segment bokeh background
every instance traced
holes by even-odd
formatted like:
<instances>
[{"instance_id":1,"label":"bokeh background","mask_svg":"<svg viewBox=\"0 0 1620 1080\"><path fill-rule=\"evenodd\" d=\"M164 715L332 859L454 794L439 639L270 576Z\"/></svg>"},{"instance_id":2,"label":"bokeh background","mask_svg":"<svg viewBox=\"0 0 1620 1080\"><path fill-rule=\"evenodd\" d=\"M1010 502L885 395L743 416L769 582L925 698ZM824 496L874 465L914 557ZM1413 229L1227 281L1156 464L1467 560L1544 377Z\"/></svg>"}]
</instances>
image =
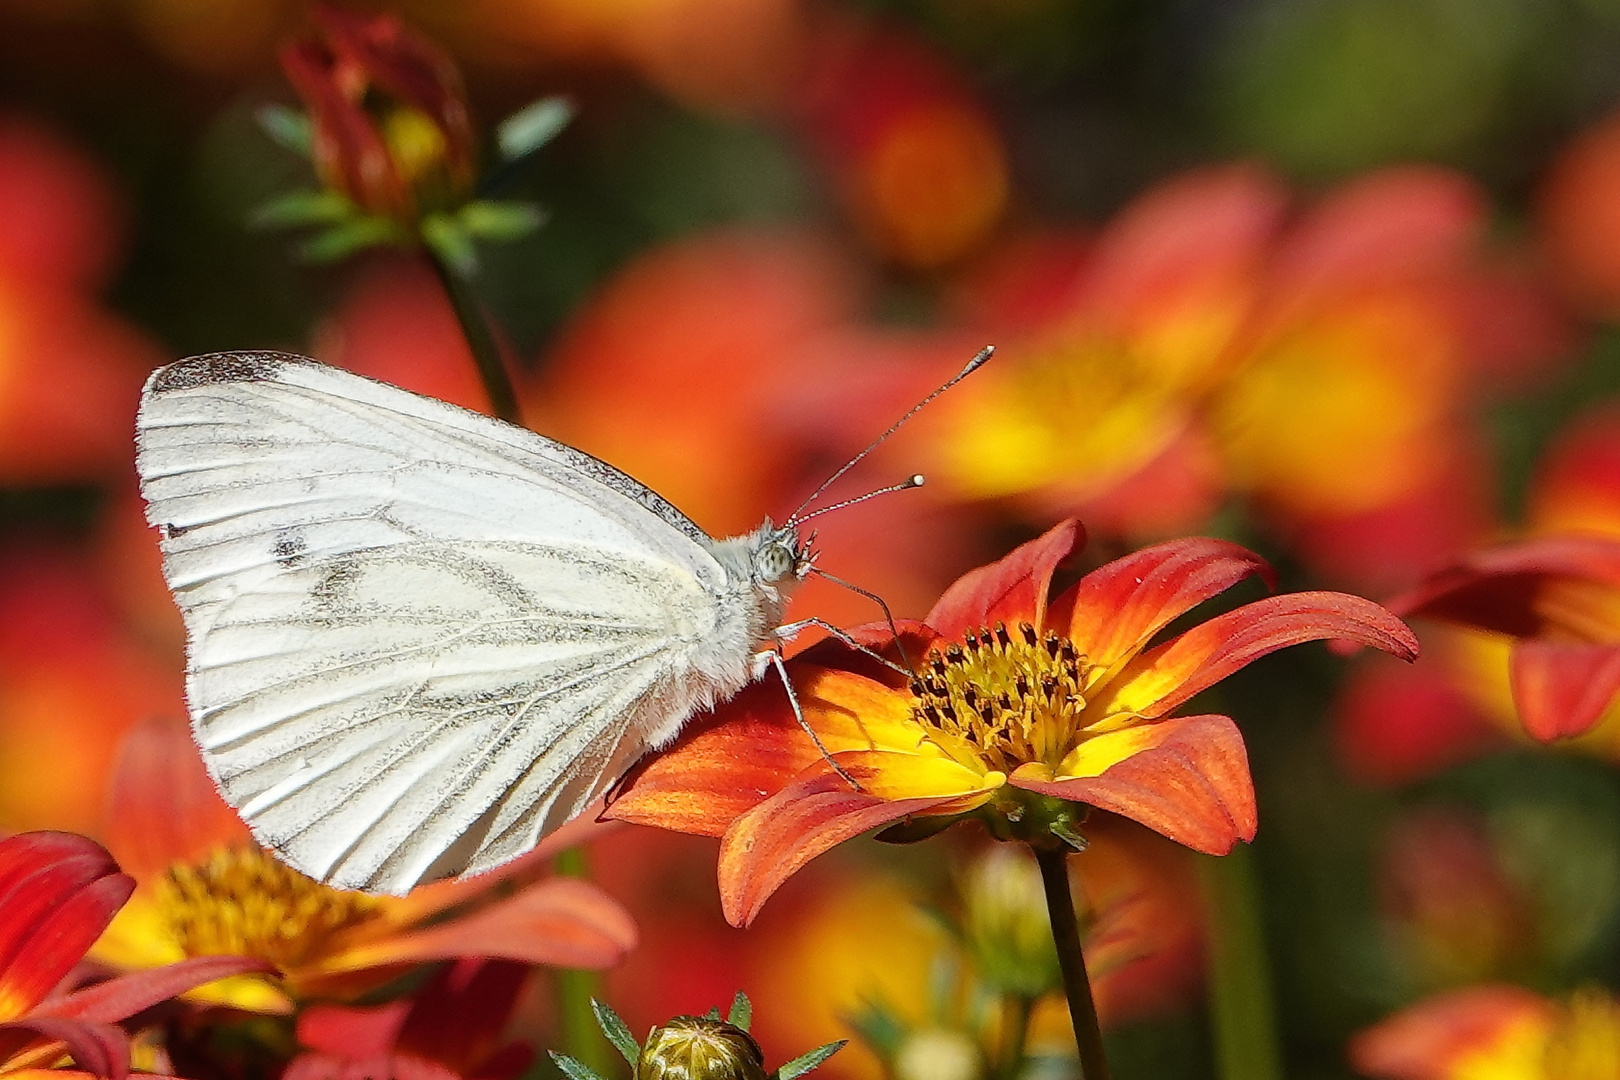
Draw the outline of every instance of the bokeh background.
<instances>
[{"instance_id":1,"label":"bokeh background","mask_svg":"<svg viewBox=\"0 0 1620 1080\"><path fill-rule=\"evenodd\" d=\"M989 341L999 358L875 454L841 489L853 493L923 471L930 485L822 519L823 565L918 617L954 576L1073 513L1092 529L1092 566L1145 541L1197 532L1235 538L1272 558L1286 584L1390 597L1460 550L1494 539L1569 528L1620 533L1620 2L1598 0L426 0L356 9L396 12L459 62L486 153L494 122L543 95L566 94L578 111L566 131L532 159L486 172L481 193L543 205L548 224L520 242L484 248L476 288L499 328L531 425L617 463L721 535L785 513L836 466ZM182 354L263 346L299 351L475 408L485 402L449 306L417 253L374 251L332 266L306 266L288 235L248 227L255 207L313 178L255 119L266 104L296 104L275 52L310 21L296 0L0 0L0 829L64 828L101 835L108 782L125 731L152 717L181 716L182 637L135 494L130 430L142 378ZM1620 981L1620 719L1553 751L1517 735L1500 640L1427 626L1418 666L1304 648L1260 662L1209 697L1244 728L1259 789L1260 838L1239 860L1259 924L1288 1076L1345 1078L1351 1034L1427 993L1502 978L1551 993ZM593 875L640 918L643 945L605 985L634 1028L750 992L772 1061L829 1038L872 1002L923 1026L948 933L925 909L951 903L962 873L940 850L848 844L794 879L751 931L726 928L715 895L712 842L625 828L593 849ZM1193 856L1115 822L1079 860L1116 950L1100 990L1118 1077L1213 1075L1204 985L1210 875ZM862 598L813 582L793 610L853 625L876 617ZM875 1058L852 1049L827 1074L876 1076ZM542 984L523 1020L544 1041L550 1014Z\"/></svg>"}]
</instances>

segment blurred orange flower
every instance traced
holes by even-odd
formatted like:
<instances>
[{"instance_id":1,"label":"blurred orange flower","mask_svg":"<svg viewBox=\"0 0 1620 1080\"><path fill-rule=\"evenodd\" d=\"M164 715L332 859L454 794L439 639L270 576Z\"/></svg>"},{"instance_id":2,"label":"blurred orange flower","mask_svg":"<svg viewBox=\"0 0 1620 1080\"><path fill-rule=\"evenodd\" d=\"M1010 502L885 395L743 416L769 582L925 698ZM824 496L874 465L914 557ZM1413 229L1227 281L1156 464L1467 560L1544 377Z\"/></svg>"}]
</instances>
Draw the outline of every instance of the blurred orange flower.
<instances>
[{"instance_id":1,"label":"blurred orange flower","mask_svg":"<svg viewBox=\"0 0 1620 1080\"><path fill-rule=\"evenodd\" d=\"M80 152L43 128L12 117L0 116L0 484L37 484L81 480L128 467L133 452L128 436L141 381L162 356L136 329L98 304L92 292L105 283L119 242L117 213L106 179Z\"/></svg>"},{"instance_id":2,"label":"blurred orange flower","mask_svg":"<svg viewBox=\"0 0 1620 1080\"><path fill-rule=\"evenodd\" d=\"M0 839L0 1074L13 1075L44 1070L69 1055L84 1073L122 1080L129 1067L130 1048L127 1036L116 1023L170 998L221 977L267 969L262 961L233 955L198 958L102 982L69 992L74 968L132 892L134 883L97 843L70 833L33 832ZM76 1074L52 1069L46 1075L65 1078Z\"/></svg>"},{"instance_id":3,"label":"blurred orange flower","mask_svg":"<svg viewBox=\"0 0 1620 1080\"><path fill-rule=\"evenodd\" d=\"M1572 302L1591 314L1611 320L1620 314L1620 195L1612 181L1620 162L1620 113L1613 113L1572 139L1551 163L1539 192L1536 217L1541 248L1553 278Z\"/></svg>"},{"instance_id":4,"label":"blurred orange flower","mask_svg":"<svg viewBox=\"0 0 1620 1080\"><path fill-rule=\"evenodd\" d=\"M1150 639L1174 619L1251 575L1270 573L1258 556L1222 540L1190 539L1160 544L1107 564L1049 602L1052 573L1084 543L1080 525L1070 519L993 564L970 572L945 591L923 624L907 624L904 645L921 673L908 683L834 640L792 663L803 714L831 755L823 756L798 725L780 687L763 682L718 708L712 722L693 725L675 746L635 769L606 813L609 817L722 837L719 870L723 906L730 922L747 924L774 890L808 860L847 838L909 817L928 821L908 828L933 829L977 810L995 835L1034 842L1073 841L1088 806L1118 812L1197 850L1219 854L1255 833L1255 810L1243 739L1227 716L1170 717L1174 708L1262 655L1287 645L1324 638L1354 641L1412 659L1417 643L1403 624L1374 603L1338 593L1301 593L1249 603L1148 650ZM866 637L881 644L887 631L868 626Z\"/></svg>"},{"instance_id":5,"label":"blurred orange flower","mask_svg":"<svg viewBox=\"0 0 1620 1080\"><path fill-rule=\"evenodd\" d=\"M1486 985L1452 992L1424 1001L1359 1034L1348 1048L1352 1065L1361 1073L1385 1080L1592 1080L1620 1075L1620 1004L1603 990L1582 990L1560 1003L1510 985Z\"/></svg>"},{"instance_id":6,"label":"blurred orange flower","mask_svg":"<svg viewBox=\"0 0 1620 1080\"><path fill-rule=\"evenodd\" d=\"M1464 177L1435 168L1385 169L1341 186L1292 220L1282 185L1254 166L1229 166L1175 177L1136 199L1090 244L1063 305L1017 306L1002 325L1017 336L994 366L939 407L929 426L939 473L962 498L1016 498L1037 513L1080 510L1133 537L1186 529L1209 515L1227 492L1240 494L1308 546L1354 528L1366 543L1329 548L1335 569L1360 582L1391 573L1392 553L1410 576L1474 538L1490 518L1485 484L1467 482L1480 463L1463 413L1471 375L1506 372L1552 356L1564 343L1528 284L1485 259L1481 243L1487 213L1482 195ZM970 296L959 300L990 326L995 306ZM1476 325L1488 314L1502 324L1487 336Z\"/></svg>"},{"instance_id":7,"label":"blurred orange flower","mask_svg":"<svg viewBox=\"0 0 1620 1080\"><path fill-rule=\"evenodd\" d=\"M349 995L375 986L409 964L470 957L501 958L531 963L593 968L611 965L636 943L636 927L618 903L584 881L554 878L533 882L549 851L540 851L493 874L421 888L405 897L376 896L333 889L303 877L254 844L246 828L217 795L190 740L177 724L154 723L134 730L126 741L109 800L108 843L136 880L135 892L93 950L96 958L123 969L140 969L199 955L233 952L264 959L279 969L280 978L242 978L208 988L207 999L254 1012L288 1012L296 999L314 994Z\"/></svg>"}]
</instances>

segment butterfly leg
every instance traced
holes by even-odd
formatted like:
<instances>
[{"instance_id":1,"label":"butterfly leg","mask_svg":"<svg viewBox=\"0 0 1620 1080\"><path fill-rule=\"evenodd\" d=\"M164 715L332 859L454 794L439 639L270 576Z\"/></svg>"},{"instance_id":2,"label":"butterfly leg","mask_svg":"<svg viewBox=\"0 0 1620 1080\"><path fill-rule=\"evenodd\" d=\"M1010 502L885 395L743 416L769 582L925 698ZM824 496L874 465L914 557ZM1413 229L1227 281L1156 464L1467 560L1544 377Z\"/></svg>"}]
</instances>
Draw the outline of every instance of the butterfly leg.
<instances>
[{"instance_id":1,"label":"butterfly leg","mask_svg":"<svg viewBox=\"0 0 1620 1080\"><path fill-rule=\"evenodd\" d=\"M899 674L916 679L916 672L909 667L897 664L855 639L844 630L822 619L813 617L776 627L776 635L789 637L806 628L812 626L825 630L840 640Z\"/></svg>"},{"instance_id":2,"label":"butterfly leg","mask_svg":"<svg viewBox=\"0 0 1620 1080\"><path fill-rule=\"evenodd\" d=\"M859 782L834 759L813 728L809 725L804 716L794 688L787 672L780 652L771 649L766 655L779 674L797 721L807 734L816 748L836 773L858 792L863 791Z\"/></svg>"},{"instance_id":3,"label":"butterfly leg","mask_svg":"<svg viewBox=\"0 0 1620 1080\"><path fill-rule=\"evenodd\" d=\"M892 634L904 668L903 673L915 678L916 672L907 656L894 618L885 600L878 594L827 572L817 567L812 567L812 572L834 584L838 585L873 601L881 610ZM890 662L889 666L901 670ZM847 641L847 636L840 635Z\"/></svg>"}]
</instances>

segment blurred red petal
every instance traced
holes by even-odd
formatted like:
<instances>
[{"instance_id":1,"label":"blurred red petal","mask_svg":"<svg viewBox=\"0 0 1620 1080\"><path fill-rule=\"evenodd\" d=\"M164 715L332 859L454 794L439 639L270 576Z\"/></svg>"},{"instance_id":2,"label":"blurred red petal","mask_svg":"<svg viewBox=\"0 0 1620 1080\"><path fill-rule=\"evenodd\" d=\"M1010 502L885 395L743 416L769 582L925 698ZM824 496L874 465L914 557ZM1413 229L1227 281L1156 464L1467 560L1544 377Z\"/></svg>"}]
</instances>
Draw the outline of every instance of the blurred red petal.
<instances>
[{"instance_id":1,"label":"blurred red petal","mask_svg":"<svg viewBox=\"0 0 1620 1080\"><path fill-rule=\"evenodd\" d=\"M396 1045L398 1050L448 1065L464 1076L485 1075L485 1067L500 1050L500 1039L531 971L525 964L479 959L462 959L446 968L416 994Z\"/></svg>"},{"instance_id":2,"label":"blurred red petal","mask_svg":"<svg viewBox=\"0 0 1620 1080\"><path fill-rule=\"evenodd\" d=\"M1351 778L1367 783L1396 786L1422 779L1476 756L1504 741L1500 730L1490 724L1445 671L1428 664L1406 665L1371 656L1351 674L1333 708L1335 739L1340 759Z\"/></svg>"},{"instance_id":3,"label":"blurred red petal","mask_svg":"<svg viewBox=\"0 0 1620 1080\"><path fill-rule=\"evenodd\" d=\"M105 831L108 845L122 864L142 880L159 878L176 862L201 862L213 850L227 844L250 841L248 829L219 795L184 724L177 720L159 720L139 724L125 736L112 780Z\"/></svg>"},{"instance_id":4,"label":"blurred red petal","mask_svg":"<svg viewBox=\"0 0 1620 1080\"><path fill-rule=\"evenodd\" d=\"M77 1064L88 1073L111 1080L124 1080L129 1071L130 1053L128 1038L123 1030L113 1025L42 1016L31 1016L0 1024L0 1031L13 1032L27 1031L62 1044Z\"/></svg>"},{"instance_id":5,"label":"blurred red petal","mask_svg":"<svg viewBox=\"0 0 1620 1080\"><path fill-rule=\"evenodd\" d=\"M1252 841L1257 827L1255 800L1244 743L1236 726L1227 716L1207 715L1162 720L1143 729L1153 743L1095 777L1039 781L1013 774L1011 785L1068 800L1086 803L1131 818L1194 850L1216 855L1227 853L1238 840Z\"/></svg>"},{"instance_id":6,"label":"blurred red petal","mask_svg":"<svg viewBox=\"0 0 1620 1080\"><path fill-rule=\"evenodd\" d=\"M1456 1074L1452 1066L1461 1058L1486 1052L1513 1027L1526 1022L1551 1026L1556 1012L1554 1004L1527 990L1503 984L1462 989L1434 997L1403 1011L1356 1035L1349 1044L1348 1056L1355 1071L1385 1080L1451 1080Z\"/></svg>"},{"instance_id":7,"label":"blurred red petal","mask_svg":"<svg viewBox=\"0 0 1620 1080\"><path fill-rule=\"evenodd\" d=\"M1612 114L1575 138L1553 163L1539 195L1537 215L1542 249L1554 280L1573 301L1592 314L1610 318L1620 311L1620 199L1612 181L1620 167L1620 114Z\"/></svg>"},{"instance_id":8,"label":"blurred red petal","mask_svg":"<svg viewBox=\"0 0 1620 1080\"><path fill-rule=\"evenodd\" d=\"M1275 578L1270 566L1259 556L1235 544L1212 538L1190 538L1170 541L1136 551L1085 575L1074 587L1054 602L1048 625L1066 632L1089 662L1109 667L1137 652L1151 637L1175 618L1254 574L1274 588Z\"/></svg>"},{"instance_id":9,"label":"blurred red petal","mask_svg":"<svg viewBox=\"0 0 1620 1080\"><path fill-rule=\"evenodd\" d=\"M91 289L100 285L111 269L119 232L118 213L107 183L97 168L80 151L41 126L14 116L0 117L0 276L42 285L72 289Z\"/></svg>"},{"instance_id":10,"label":"blurred red petal","mask_svg":"<svg viewBox=\"0 0 1620 1080\"><path fill-rule=\"evenodd\" d=\"M1535 538L1469 553L1452 566L1430 576L1423 584L1390 602L1390 608L1403 615L1433 617L1521 637L1540 632L1546 621L1535 605L1540 585L1551 578L1586 579L1606 587L1620 588L1620 539L1588 535L1556 535Z\"/></svg>"},{"instance_id":11,"label":"blurred red petal","mask_svg":"<svg viewBox=\"0 0 1620 1080\"><path fill-rule=\"evenodd\" d=\"M992 626L999 621L1012 625L1025 620L1043 626L1052 576L1058 566L1085 545L1085 531L1076 519L1064 520L1037 539L1025 543L994 563L967 572L947 589L924 620L944 639L958 639L971 630Z\"/></svg>"},{"instance_id":12,"label":"blurred red petal","mask_svg":"<svg viewBox=\"0 0 1620 1080\"><path fill-rule=\"evenodd\" d=\"M35 1010L34 1014L97 1022L120 1021L166 1000L218 979L250 973L275 973L275 968L263 960L239 956L203 956L117 977L47 1002Z\"/></svg>"},{"instance_id":13,"label":"blurred red petal","mask_svg":"<svg viewBox=\"0 0 1620 1080\"><path fill-rule=\"evenodd\" d=\"M1266 598L1221 615L1138 657L1108 684L1105 694L1128 702L1131 709L1146 717L1161 716L1260 657L1287 646L1315 640L1342 640L1377 648L1408 661L1417 658L1420 644L1407 626L1383 607L1361 598L1335 592L1302 592Z\"/></svg>"},{"instance_id":14,"label":"blurred red petal","mask_svg":"<svg viewBox=\"0 0 1620 1080\"><path fill-rule=\"evenodd\" d=\"M1531 528L1538 532L1591 531L1620 535L1620 407L1611 404L1594 407L1565 428L1540 459L1531 486L1526 516Z\"/></svg>"},{"instance_id":15,"label":"blurred red petal","mask_svg":"<svg viewBox=\"0 0 1620 1080\"><path fill-rule=\"evenodd\" d=\"M1620 691L1620 647L1531 640L1516 642L1511 654L1510 668L1513 699L1526 730L1542 742L1582 734L1596 724Z\"/></svg>"},{"instance_id":16,"label":"blurred red petal","mask_svg":"<svg viewBox=\"0 0 1620 1080\"><path fill-rule=\"evenodd\" d=\"M812 765L804 775L737 819L723 837L719 860L719 879L724 917L734 926L748 926L778 887L812 859L844 841L907 816L951 812L961 797L954 795L887 800L854 788L823 759ZM868 781L883 771L864 760L895 757L891 754L839 753L839 764L858 782Z\"/></svg>"},{"instance_id":17,"label":"blurred red petal","mask_svg":"<svg viewBox=\"0 0 1620 1080\"><path fill-rule=\"evenodd\" d=\"M308 1005L299 1013L296 1029L299 1044L313 1051L349 1058L362 1058L385 1055L392 1050L406 1016L413 1006L408 999L376 1006L362 1007L321 1004Z\"/></svg>"},{"instance_id":18,"label":"blurred red petal","mask_svg":"<svg viewBox=\"0 0 1620 1080\"><path fill-rule=\"evenodd\" d=\"M587 968L610 967L637 943L636 925L621 905L596 887L584 881L556 878L527 887L510 897L473 912L423 929L378 941L359 944L323 961L329 971L359 970L395 963L482 957L509 959L527 963Z\"/></svg>"}]
</instances>

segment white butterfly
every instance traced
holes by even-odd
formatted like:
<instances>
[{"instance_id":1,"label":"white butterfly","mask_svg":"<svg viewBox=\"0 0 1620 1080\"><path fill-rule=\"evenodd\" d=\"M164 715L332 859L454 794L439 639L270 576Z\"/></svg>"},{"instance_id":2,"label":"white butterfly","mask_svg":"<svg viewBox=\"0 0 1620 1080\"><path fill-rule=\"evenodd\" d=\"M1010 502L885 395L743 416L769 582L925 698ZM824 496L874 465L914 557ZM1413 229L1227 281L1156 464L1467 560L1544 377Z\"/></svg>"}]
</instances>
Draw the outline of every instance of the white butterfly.
<instances>
[{"instance_id":1,"label":"white butterfly","mask_svg":"<svg viewBox=\"0 0 1620 1080\"><path fill-rule=\"evenodd\" d=\"M310 877L344 887L396 893L437 877L485 871L520 855L595 799L646 750L667 744L691 715L729 697L764 672L799 625L781 622L788 595L813 566L795 519L730 539L714 540L665 499L607 463L530 431L296 356L276 353L225 353L186 359L156 371L145 386L137 424L138 468L151 522L161 530L165 575L184 616L189 638L187 688L195 738L221 792L264 844Z\"/></svg>"}]
</instances>

